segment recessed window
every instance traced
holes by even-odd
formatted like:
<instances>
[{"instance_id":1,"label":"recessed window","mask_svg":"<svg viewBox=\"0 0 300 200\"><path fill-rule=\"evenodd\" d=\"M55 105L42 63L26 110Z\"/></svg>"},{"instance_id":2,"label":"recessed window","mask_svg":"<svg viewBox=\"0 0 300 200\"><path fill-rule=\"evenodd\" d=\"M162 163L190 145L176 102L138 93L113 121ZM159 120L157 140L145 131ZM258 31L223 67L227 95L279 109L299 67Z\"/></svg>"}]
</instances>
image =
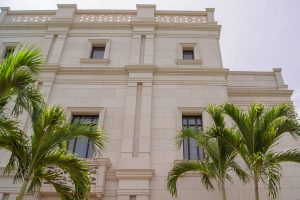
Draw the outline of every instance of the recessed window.
<instances>
[{"instance_id":1,"label":"recessed window","mask_svg":"<svg viewBox=\"0 0 300 200\"><path fill-rule=\"evenodd\" d=\"M68 151L78 155L79 157L84 158L92 158L94 154L94 151L90 142L88 138L86 137L79 137L81 138L74 139L69 141L68 146ZM74 115L72 119L72 123L76 123L80 122L81 123L85 123L98 124L99 115Z\"/></svg>"},{"instance_id":2,"label":"recessed window","mask_svg":"<svg viewBox=\"0 0 300 200\"><path fill-rule=\"evenodd\" d=\"M194 60L194 50L192 49L183 49L183 59L186 60Z\"/></svg>"},{"instance_id":3,"label":"recessed window","mask_svg":"<svg viewBox=\"0 0 300 200\"><path fill-rule=\"evenodd\" d=\"M8 193L4 193L2 197L2 200L9 200L9 194Z\"/></svg>"},{"instance_id":4,"label":"recessed window","mask_svg":"<svg viewBox=\"0 0 300 200\"><path fill-rule=\"evenodd\" d=\"M104 58L105 50L105 46L93 46L92 49L91 55L91 59L102 59Z\"/></svg>"},{"instance_id":5,"label":"recessed window","mask_svg":"<svg viewBox=\"0 0 300 200\"><path fill-rule=\"evenodd\" d=\"M196 142L194 139L190 138L185 138L183 144L183 156L185 160L200 160L204 159L204 152L202 148L198 147L197 148ZM182 119L182 127L185 128L194 128L198 130L202 130L202 117L200 116L183 116Z\"/></svg>"},{"instance_id":6,"label":"recessed window","mask_svg":"<svg viewBox=\"0 0 300 200\"><path fill-rule=\"evenodd\" d=\"M13 55L13 53L15 49L15 47L6 47L5 50L3 58L8 58L12 53Z\"/></svg>"}]
</instances>

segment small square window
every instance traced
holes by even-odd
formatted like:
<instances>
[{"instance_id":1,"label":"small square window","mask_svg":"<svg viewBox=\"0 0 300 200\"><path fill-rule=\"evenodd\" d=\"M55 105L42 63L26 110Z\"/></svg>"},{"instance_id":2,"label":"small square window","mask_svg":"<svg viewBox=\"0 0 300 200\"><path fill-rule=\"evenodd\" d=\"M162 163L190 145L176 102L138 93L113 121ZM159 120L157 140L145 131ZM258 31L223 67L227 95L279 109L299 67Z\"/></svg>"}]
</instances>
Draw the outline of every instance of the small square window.
<instances>
[{"instance_id":1,"label":"small square window","mask_svg":"<svg viewBox=\"0 0 300 200\"><path fill-rule=\"evenodd\" d=\"M12 53L13 55L13 53L15 49L15 47L7 47L6 46L5 51L3 58L8 58Z\"/></svg>"},{"instance_id":2,"label":"small square window","mask_svg":"<svg viewBox=\"0 0 300 200\"><path fill-rule=\"evenodd\" d=\"M91 55L91 59L103 59L104 57L105 51L105 47L103 46L101 47L97 46L93 46L92 49Z\"/></svg>"},{"instance_id":3,"label":"small square window","mask_svg":"<svg viewBox=\"0 0 300 200\"><path fill-rule=\"evenodd\" d=\"M183 59L186 60L194 60L194 51L192 50L184 50L183 48Z\"/></svg>"}]
</instances>

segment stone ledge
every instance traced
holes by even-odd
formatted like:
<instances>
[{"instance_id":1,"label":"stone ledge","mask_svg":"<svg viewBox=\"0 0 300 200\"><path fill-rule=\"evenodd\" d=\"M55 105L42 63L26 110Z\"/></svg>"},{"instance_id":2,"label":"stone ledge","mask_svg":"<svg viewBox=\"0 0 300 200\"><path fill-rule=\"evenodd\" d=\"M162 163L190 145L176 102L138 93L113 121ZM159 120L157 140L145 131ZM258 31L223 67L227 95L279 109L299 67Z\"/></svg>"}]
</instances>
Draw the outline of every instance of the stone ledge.
<instances>
[{"instance_id":1,"label":"stone ledge","mask_svg":"<svg viewBox=\"0 0 300 200\"><path fill-rule=\"evenodd\" d=\"M118 179L127 180L150 180L152 177L154 173L154 169L115 169L114 171Z\"/></svg>"},{"instance_id":2,"label":"stone ledge","mask_svg":"<svg viewBox=\"0 0 300 200\"><path fill-rule=\"evenodd\" d=\"M202 60L190 60L180 59L176 59L175 61L177 65L201 65L202 64Z\"/></svg>"},{"instance_id":3,"label":"stone ledge","mask_svg":"<svg viewBox=\"0 0 300 200\"><path fill-rule=\"evenodd\" d=\"M106 64L106 65L110 63L110 59L91 59L81 58L80 61L80 63L87 64Z\"/></svg>"}]
</instances>

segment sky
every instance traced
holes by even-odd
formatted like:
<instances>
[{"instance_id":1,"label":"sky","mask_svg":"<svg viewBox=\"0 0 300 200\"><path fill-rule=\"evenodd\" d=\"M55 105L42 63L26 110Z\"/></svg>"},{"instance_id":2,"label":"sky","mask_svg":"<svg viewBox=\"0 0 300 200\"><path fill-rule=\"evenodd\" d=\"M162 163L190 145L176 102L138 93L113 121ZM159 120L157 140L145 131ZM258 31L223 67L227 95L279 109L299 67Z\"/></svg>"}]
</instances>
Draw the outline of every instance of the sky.
<instances>
[{"instance_id":1,"label":"sky","mask_svg":"<svg viewBox=\"0 0 300 200\"><path fill-rule=\"evenodd\" d=\"M272 71L272 67L281 67L283 76L285 82L294 92L292 98L300 115L300 27L299 23L300 15L300 0L180 0L99 0L0 0L0 7L5 7L9 6L12 10L42 10L57 9L56 4L70 3L77 4L78 9L136 9L136 4L156 4L156 10L205 10L205 8L215 8L215 18L222 27L220 42L223 62L224 67L232 70L255 71Z\"/></svg>"}]
</instances>

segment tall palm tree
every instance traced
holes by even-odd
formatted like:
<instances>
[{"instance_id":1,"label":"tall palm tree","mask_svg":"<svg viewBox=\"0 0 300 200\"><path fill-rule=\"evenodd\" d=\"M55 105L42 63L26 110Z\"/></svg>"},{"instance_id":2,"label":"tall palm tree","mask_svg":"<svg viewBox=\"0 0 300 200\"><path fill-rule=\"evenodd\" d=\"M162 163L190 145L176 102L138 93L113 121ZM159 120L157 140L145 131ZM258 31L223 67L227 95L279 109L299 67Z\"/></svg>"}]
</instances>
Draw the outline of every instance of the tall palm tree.
<instances>
[{"instance_id":1,"label":"tall palm tree","mask_svg":"<svg viewBox=\"0 0 300 200\"><path fill-rule=\"evenodd\" d=\"M15 171L14 182L18 182L22 184L17 200L21 200L26 192L33 193L39 191L44 181L50 183L56 190L62 199L73 199L78 200L87 199L87 195L90 190L91 184L88 167L81 158L67 151L67 141L83 136L88 138L96 151L103 149L105 140L104 134L93 124L82 124L78 123L74 124L69 123L62 108L55 106L44 109L33 122L32 128L33 132L30 138L25 134L16 134L13 132L0 132L0 149L4 149L12 153L4 173L9 174ZM61 183L64 177L57 171L52 171L48 169L56 167L68 173L73 184L74 188L68 186Z\"/></svg>"},{"instance_id":2,"label":"tall palm tree","mask_svg":"<svg viewBox=\"0 0 300 200\"><path fill-rule=\"evenodd\" d=\"M8 106L12 106L12 114L21 114L24 108L27 111L31 114L36 110L42 110L45 105L43 97L37 87L37 79L41 69L41 65L43 64L42 54L41 50L30 47L24 47L19 50L15 55L11 54L8 58L4 59L0 67L0 113L3 114L4 110L8 108Z\"/></svg>"},{"instance_id":3,"label":"tall palm tree","mask_svg":"<svg viewBox=\"0 0 300 200\"><path fill-rule=\"evenodd\" d=\"M5 175L15 173L14 182L22 183L21 189L17 199L21 200L26 192L33 193L40 190L43 181L51 183L62 199L86 199L91 186L88 168L82 160L75 155L67 152L66 145L69 140L83 136L89 138L93 147L97 152L103 149L105 140L104 135L93 124L71 124L67 122L65 112L59 107L46 108L42 95L37 87L37 79L43 63L41 50L25 47L18 51L16 55L11 55L3 61L0 67L0 149L5 149L11 153L9 161L4 171ZM25 109L30 115L32 119L32 126L33 132L30 138L20 130L16 121L11 118L11 114L17 116L23 112ZM57 167L69 174L75 188L61 184L63 177L56 171L50 171L52 167Z\"/></svg>"},{"instance_id":4,"label":"tall palm tree","mask_svg":"<svg viewBox=\"0 0 300 200\"><path fill-rule=\"evenodd\" d=\"M179 177L185 173L190 171L194 171L198 172L202 174L201 181L205 187L209 190L214 190L214 187L212 183L212 179L216 180L219 184L219 190L221 191L223 200L226 200L225 183L226 179L232 182L232 179L230 175L229 171L233 171L244 181L248 181L248 176L238 164L235 159L238 153L219 136L221 134L226 134L232 130L227 128L225 124L224 115L222 107L218 106L208 106L207 111L213 119L214 124L206 130L202 131L203 132L191 128L182 130L177 137L177 145L180 146L185 138L189 137L195 139L197 143L197 145L203 148L205 152L206 158L202 160L183 161L175 165L171 170L168 175L167 182L167 187L173 197L177 195L177 190L176 183Z\"/></svg>"},{"instance_id":5,"label":"tall palm tree","mask_svg":"<svg viewBox=\"0 0 300 200\"><path fill-rule=\"evenodd\" d=\"M45 106L44 100L42 95L38 89L36 82L43 63L42 54L40 50L29 47L24 47L19 50L15 55L11 54L8 58L4 59L0 67L0 134L7 134L14 135L14 137L23 137L19 135L21 132L18 127L18 124L15 120L11 119L11 114L17 116L22 113L23 109L27 111L31 114L40 112Z\"/></svg>"},{"instance_id":6,"label":"tall palm tree","mask_svg":"<svg viewBox=\"0 0 300 200\"><path fill-rule=\"evenodd\" d=\"M253 179L255 191L255 196L256 200L259 200L259 195L258 184L261 179L267 187L269 196L273 199L277 197L280 188L281 166L281 162L300 162L300 152L296 150L278 151L274 150L274 146L278 145L278 141L285 133L296 137L300 135L300 126L296 118L296 113L292 105L282 104L267 109L261 104L254 104L249 107L248 112L244 112L241 108L227 102L224 106L225 113L235 122L237 130L220 136L224 138L226 142L232 145L236 149L247 165L251 173Z\"/></svg>"}]
</instances>

